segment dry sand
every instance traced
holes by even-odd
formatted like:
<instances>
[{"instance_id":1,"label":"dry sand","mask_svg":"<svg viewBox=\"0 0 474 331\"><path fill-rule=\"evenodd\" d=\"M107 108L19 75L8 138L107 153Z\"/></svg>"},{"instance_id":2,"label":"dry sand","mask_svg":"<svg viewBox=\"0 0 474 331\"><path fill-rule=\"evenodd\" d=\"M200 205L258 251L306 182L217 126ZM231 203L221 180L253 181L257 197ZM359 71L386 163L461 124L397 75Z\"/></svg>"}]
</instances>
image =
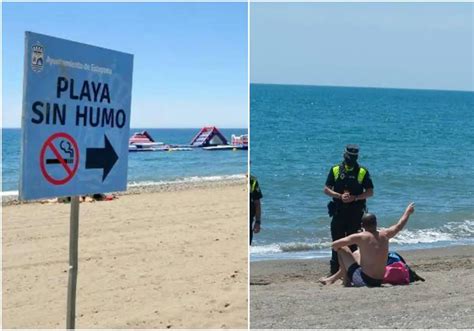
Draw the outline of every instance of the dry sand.
<instances>
[{"instance_id":1,"label":"dry sand","mask_svg":"<svg viewBox=\"0 0 474 331\"><path fill-rule=\"evenodd\" d=\"M123 195L112 201L80 204L79 262L76 328L247 328L248 281L247 192L245 180L234 183L210 183L199 186L166 187L154 192L149 188L141 190L147 193ZM69 220L70 205L55 203L48 204L31 203L3 206L3 328L65 328L68 258Z\"/></svg>"},{"instance_id":2,"label":"dry sand","mask_svg":"<svg viewBox=\"0 0 474 331\"><path fill-rule=\"evenodd\" d=\"M448 248L408 251L401 252L411 267L427 281L417 282L407 286L385 286L381 288L344 288L341 283L323 287L317 280L328 272L329 264L327 260L297 260L252 262L250 269L250 328L257 328L441 328L471 328L474 324L474 246L459 246Z\"/></svg>"}]
</instances>

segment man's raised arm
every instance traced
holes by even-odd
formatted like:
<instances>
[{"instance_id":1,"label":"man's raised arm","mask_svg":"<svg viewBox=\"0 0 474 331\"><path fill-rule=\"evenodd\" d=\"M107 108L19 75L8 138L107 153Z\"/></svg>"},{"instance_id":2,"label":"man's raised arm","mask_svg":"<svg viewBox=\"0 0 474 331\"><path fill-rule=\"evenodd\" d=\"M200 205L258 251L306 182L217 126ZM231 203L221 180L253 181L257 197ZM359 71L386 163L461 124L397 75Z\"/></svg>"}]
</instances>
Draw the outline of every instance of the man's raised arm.
<instances>
[{"instance_id":1,"label":"man's raised arm","mask_svg":"<svg viewBox=\"0 0 474 331\"><path fill-rule=\"evenodd\" d=\"M389 238L392 238L398 234L404 227L408 221L408 220L410 216L414 211L415 204L412 201L407 207L405 211L400 219L396 224L385 230L386 233Z\"/></svg>"}]
</instances>

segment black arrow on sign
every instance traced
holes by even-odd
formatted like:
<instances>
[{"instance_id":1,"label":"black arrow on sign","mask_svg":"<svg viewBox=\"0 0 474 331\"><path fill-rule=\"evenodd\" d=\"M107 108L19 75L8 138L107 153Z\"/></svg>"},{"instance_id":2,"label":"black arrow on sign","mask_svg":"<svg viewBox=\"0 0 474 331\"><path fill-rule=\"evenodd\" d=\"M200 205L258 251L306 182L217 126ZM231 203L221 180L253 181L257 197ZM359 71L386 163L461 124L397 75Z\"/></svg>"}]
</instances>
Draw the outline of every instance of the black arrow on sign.
<instances>
[{"instance_id":1,"label":"black arrow on sign","mask_svg":"<svg viewBox=\"0 0 474 331\"><path fill-rule=\"evenodd\" d=\"M86 153L86 169L103 169L103 174L102 181L104 181L110 171L118 159L118 156L112 146L106 135L104 135L105 148L87 148Z\"/></svg>"}]
</instances>

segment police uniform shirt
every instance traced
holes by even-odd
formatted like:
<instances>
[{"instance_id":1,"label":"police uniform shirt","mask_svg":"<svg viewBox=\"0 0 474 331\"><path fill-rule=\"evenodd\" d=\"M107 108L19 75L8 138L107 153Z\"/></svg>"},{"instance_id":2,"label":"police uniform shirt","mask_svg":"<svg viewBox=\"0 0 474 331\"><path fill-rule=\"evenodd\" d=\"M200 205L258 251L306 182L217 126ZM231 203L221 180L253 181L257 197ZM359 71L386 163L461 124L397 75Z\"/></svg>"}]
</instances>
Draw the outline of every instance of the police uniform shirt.
<instances>
[{"instance_id":1,"label":"police uniform shirt","mask_svg":"<svg viewBox=\"0 0 474 331\"><path fill-rule=\"evenodd\" d=\"M360 191L360 187L361 187L365 190L374 188L369 171L365 167L359 166L359 167L364 169L365 170L365 174L362 180L362 183L359 183L359 189L355 188L348 188L350 193L353 195L358 195L363 193L363 191ZM326 186L331 188L331 187L335 188L336 180L336 179L334 175L333 168L331 168L327 177L326 184L325 183ZM348 171L346 170L346 174L351 174L357 178L358 174L353 173L355 169L355 167ZM335 191L338 193L344 193L344 191L340 189ZM341 176L341 174L338 175ZM337 192L340 191L342 192Z\"/></svg>"}]
</instances>

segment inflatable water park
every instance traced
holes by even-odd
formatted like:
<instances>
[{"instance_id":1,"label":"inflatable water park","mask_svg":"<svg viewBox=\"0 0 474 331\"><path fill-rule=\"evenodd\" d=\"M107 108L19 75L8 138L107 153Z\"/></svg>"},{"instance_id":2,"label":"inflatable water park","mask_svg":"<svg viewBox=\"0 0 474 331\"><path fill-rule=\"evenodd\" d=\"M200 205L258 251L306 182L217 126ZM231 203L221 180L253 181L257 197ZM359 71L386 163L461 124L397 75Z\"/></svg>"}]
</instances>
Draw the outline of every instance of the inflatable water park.
<instances>
[{"instance_id":1,"label":"inflatable water park","mask_svg":"<svg viewBox=\"0 0 474 331\"><path fill-rule=\"evenodd\" d=\"M129 138L129 152L143 152L178 151L191 151L197 148L208 151L239 150L248 150L248 134L238 136L233 134L232 133L230 144L227 139L217 127L213 126L207 126L200 129L198 133L193 137L188 145L165 144L164 142L155 141L147 131L136 132Z\"/></svg>"}]
</instances>

